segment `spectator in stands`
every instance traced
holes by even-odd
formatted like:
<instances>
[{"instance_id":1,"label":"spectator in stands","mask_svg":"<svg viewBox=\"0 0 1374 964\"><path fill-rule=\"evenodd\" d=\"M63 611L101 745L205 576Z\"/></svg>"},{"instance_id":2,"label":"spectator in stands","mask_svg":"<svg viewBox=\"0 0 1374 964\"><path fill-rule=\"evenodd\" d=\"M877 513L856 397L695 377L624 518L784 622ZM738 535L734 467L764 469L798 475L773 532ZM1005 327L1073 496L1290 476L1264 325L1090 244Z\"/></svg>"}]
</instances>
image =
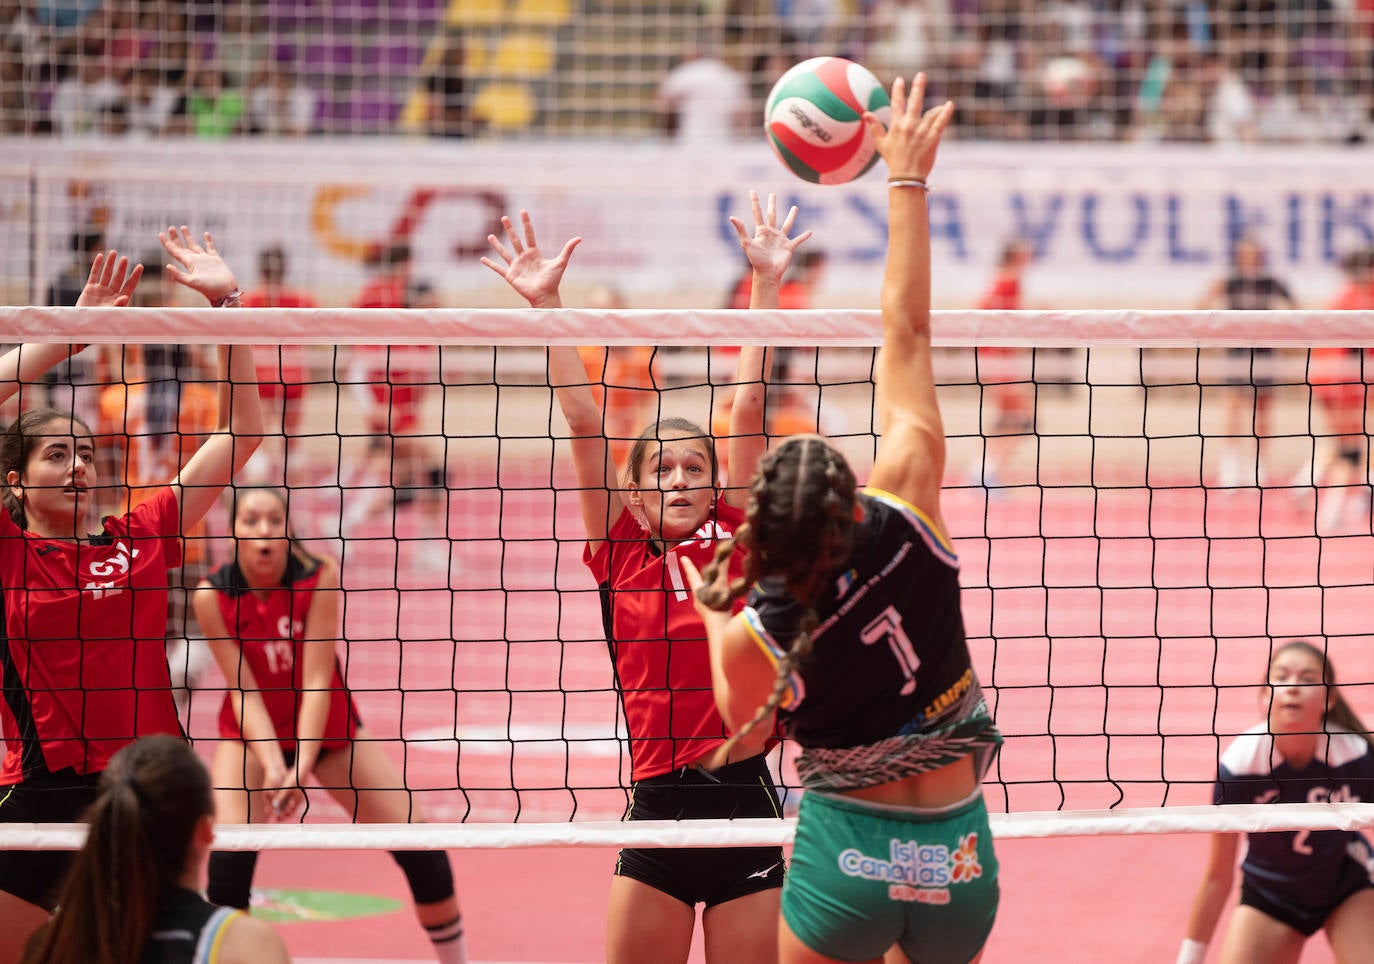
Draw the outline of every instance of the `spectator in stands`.
<instances>
[{"instance_id":1,"label":"spectator in stands","mask_svg":"<svg viewBox=\"0 0 1374 964\"><path fill-rule=\"evenodd\" d=\"M1208 139L1214 143L1227 144L1248 144L1256 141L1258 104L1256 98L1242 75L1222 53L1212 52L1204 57L1202 71L1206 87L1207 111L1204 123Z\"/></svg>"},{"instance_id":2,"label":"spectator in stands","mask_svg":"<svg viewBox=\"0 0 1374 964\"><path fill-rule=\"evenodd\" d=\"M225 86L236 89L248 89L269 69L272 53L259 5L245 0L225 0L214 42L214 55L223 75Z\"/></svg>"},{"instance_id":3,"label":"spectator in stands","mask_svg":"<svg viewBox=\"0 0 1374 964\"><path fill-rule=\"evenodd\" d=\"M951 24L946 0L878 0L870 7L866 20L866 27L871 37L863 61L884 84L888 84L903 71L908 71L915 67L930 73L940 69L951 39Z\"/></svg>"},{"instance_id":4,"label":"spectator in stands","mask_svg":"<svg viewBox=\"0 0 1374 964\"><path fill-rule=\"evenodd\" d=\"M749 106L747 81L737 70L697 46L688 49L683 61L669 71L660 84L656 101L663 130L679 142L700 145L714 145L739 139L747 123Z\"/></svg>"},{"instance_id":5,"label":"spectator in stands","mask_svg":"<svg viewBox=\"0 0 1374 964\"><path fill-rule=\"evenodd\" d=\"M1017 0L993 0L982 5L976 29L976 63L973 95L967 115L970 127L986 138L1014 140L1024 139L1028 133L1025 116L1019 112L1021 76L1020 52L1024 39L1023 12Z\"/></svg>"},{"instance_id":6,"label":"spectator in stands","mask_svg":"<svg viewBox=\"0 0 1374 964\"><path fill-rule=\"evenodd\" d=\"M120 100L122 92L118 84L111 76L108 59L101 53L82 53L77 56L76 71L57 83L50 108L54 131L64 138L84 137L98 134L102 125L102 115Z\"/></svg>"},{"instance_id":7,"label":"spectator in stands","mask_svg":"<svg viewBox=\"0 0 1374 964\"><path fill-rule=\"evenodd\" d=\"M83 350L73 354L44 373L42 380L47 390L46 407L72 411L88 425L94 424L98 410L101 376L105 373L101 358L105 353L101 346L88 346ZM84 288L95 256L105 250L105 233L99 225L86 225L71 236L70 245L72 259L48 288L47 304L54 306L74 306Z\"/></svg>"},{"instance_id":8,"label":"spectator in stands","mask_svg":"<svg viewBox=\"0 0 1374 964\"><path fill-rule=\"evenodd\" d=\"M226 87L224 76L216 63L211 63L194 71L190 91L187 98L187 114L192 132L199 138L219 140L242 132L246 122L246 105L243 91Z\"/></svg>"},{"instance_id":9,"label":"spectator in stands","mask_svg":"<svg viewBox=\"0 0 1374 964\"><path fill-rule=\"evenodd\" d=\"M467 82L466 71L467 54L466 45L461 36L451 32L444 37L442 53L422 82L424 99L423 114L424 131L433 136L460 138L474 134L474 120L471 110L472 93Z\"/></svg>"},{"instance_id":10,"label":"spectator in stands","mask_svg":"<svg viewBox=\"0 0 1374 964\"><path fill-rule=\"evenodd\" d=\"M317 132L321 103L321 95L302 80L291 65L283 63L275 63L268 66L264 74L260 76L249 97L249 124L253 133L281 137L300 137Z\"/></svg>"},{"instance_id":11,"label":"spectator in stands","mask_svg":"<svg viewBox=\"0 0 1374 964\"><path fill-rule=\"evenodd\" d=\"M132 71L123 88L123 105L126 109L129 136L136 138L159 138L170 131L175 117L185 117L186 98L165 83L163 69L155 63L145 63Z\"/></svg>"},{"instance_id":12,"label":"spectator in stands","mask_svg":"<svg viewBox=\"0 0 1374 964\"><path fill-rule=\"evenodd\" d=\"M784 44L795 62L815 56L832 53L835 49L840 30L843 11L839 0L776 0L776 12L784 34Z\"/></svg>"}]
</instances>

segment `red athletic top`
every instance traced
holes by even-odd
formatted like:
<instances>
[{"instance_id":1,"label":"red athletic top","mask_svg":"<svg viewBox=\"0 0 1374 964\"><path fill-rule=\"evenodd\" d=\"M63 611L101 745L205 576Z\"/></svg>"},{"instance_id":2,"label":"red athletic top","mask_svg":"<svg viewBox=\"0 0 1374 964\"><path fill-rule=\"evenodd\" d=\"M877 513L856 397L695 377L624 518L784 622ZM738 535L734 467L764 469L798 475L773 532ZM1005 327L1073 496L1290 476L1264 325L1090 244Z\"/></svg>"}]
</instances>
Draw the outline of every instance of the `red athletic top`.
<instances>
[{"instance_id":1,"label":"red athletic top","mask_svg":"<svg viewBox=\"0 0 1374 964\"><path fill-rule=\"evenodd\" d=\"M236 562L225 565L210 575L209 581L218 592L219 607L231 636L238 642L245 662L250 668L284 751L295 750L300 696L304 686L301 647L307 617L320 576L319 564L309 567L293 556L290 560L281 586L271 590L265 598L250 590ZM323 736L325 750L343 746L355 736L359 718L343 679L336 657L331 684L330 708ZM242 741L244 736L227 692L219 716L220 737Z\"/></svg>"},{"instance_id":2,"label":"red athletic top","mask_svg":"<svg viewBox=\"0 0 1374 964\"><path fill-rule=\"evenodd\" d=\"M718 502L715 515L691 538L660 556L644 530L628 510L624 510L595 554L588 544L583 557L601 587L605 628L613 655L630 742L633 781L660 775L693 762L723 744L727 733L714 701L708 646L703 623L694 608L678 558L685 555L701 570L713 559L719 539L730 537L743 521L743 512ZM731 579L742 575L742 556L738 551L731 556Z\"/></svg>"},{"instance_id":3,"label":"red athletic top","mask_svg":"<svg viewBox=\"0 0 1374 964\"><path fill-rule=\"evenodd\" d=\"M0 711L7 748L0 776L0 785L11 785L69 767L82 774L102 772L112 754L139 737L156 734L184 736L173 699L165 651L168 604L168 569L181 564L179 507L173 491L165 486L124 516L105 518L102 533L80 543L44 538L20 530L8 513L0 510L0 580L4 609L4 644L0 654L5 692Z\"/></svg>"}]
</instances>

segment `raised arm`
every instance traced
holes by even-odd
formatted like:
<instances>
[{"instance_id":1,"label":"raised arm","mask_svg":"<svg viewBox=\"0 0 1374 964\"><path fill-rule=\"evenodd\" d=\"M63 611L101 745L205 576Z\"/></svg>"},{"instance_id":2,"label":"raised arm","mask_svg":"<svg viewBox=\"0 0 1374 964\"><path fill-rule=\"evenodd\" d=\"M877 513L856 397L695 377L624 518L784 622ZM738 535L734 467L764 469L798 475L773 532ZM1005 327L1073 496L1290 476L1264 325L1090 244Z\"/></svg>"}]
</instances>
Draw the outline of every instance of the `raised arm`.
<instances>
[{"instance_id":1,"label":"raised arm","mask_svg":"<svg viewBox=\"0 0 1374 964\"><path fill-rule=\"evenodd\" d=\"M173 487L177 492L183 529L199 522L261 443L264 424L251 349L248 345L220 346L218 361L218 418L215 430L181 468ZM159 239L174 263L166 268L175 281L204 295L214 307L237 307L239 291L234 276L219 254L208 231L204 236L204 247L193 239L187 227L159 232Z\"/></svg>"},{"instance_id":2,"label":"raised arm","mask_svg":"<svg viewBox=\"0 0 1374 964\"><path fill-rule=\"evenodd\" d=\"M119 255L115 250L95 255L86 284L77 302L77 307L122 307L127 305L143 273L143 266L137 263L130 271L127 258ZM0 356L0 405L37 380L52 367L85 347L80 345L34 343L21 345Z\"/></svg>"},{"instance_id":3,"label":"raised arm","mask_svg":"<svg viewBox=\"0 0 1374 964\"><path fill-rule=\"evenodd\" d=\"M725 502L742 509L747 501L748 485L768 443L765 432L767 382L772 370L773 350L762 346L742 346L737 365L735 394L731 410L729 447L730 485L723 494ZM752 235L737 216L729 219L737 233L741 247L753 268L750 309L773 309L778 307L781 284L796 249L813 234L809 230L792 239L788 237L797 216L796 205L790 209L780 227L777 222L776 197L770 193L765 210L760 204L757 192L750 191L754 229Z\"/></svg>"},{"instance_id":4,"label":"raised arm","mask_svg":"<svg viewBox=\"0 0 1374 964\"><path fill-rule=\"evenodd\" d=\"M574 470L577 477L579 501L587 537L594 551L607 538L610 526L624 509L617 471L605 433L604 415L592 391L588 375L575 348L571 346L549 346L548 353L549 380L570 429ZM509 247L493 234L487 240L502 263L485 256L480 261L499 275L534 308L562 308L559 284L573 251L582 242L579 236L567 241L557 257L548 260L540 252L529 212L521 211L523 239L508 216L501 219Z\"/></svg>"},{"instance_id":5,"label":"raised arm","mask_svg":"<svg viewBox=\"0 0 1374 964\"><path fill-rule=\"evenodd\" d=\"M900 497L927 513L943 532L939 498L945 460L945 437L935 384L931 355L929 226L925 182L933 166L940 140L954 109L950 101L923 113L925 75L917 74L908 98L903 79L897 78L892 89L893 122L886 131L874 115L865 114L865 120L889 172L889 245L881 299L884 336L877 363L877 402L881 435L870 484Z\"/></svg>"}]
</instances>

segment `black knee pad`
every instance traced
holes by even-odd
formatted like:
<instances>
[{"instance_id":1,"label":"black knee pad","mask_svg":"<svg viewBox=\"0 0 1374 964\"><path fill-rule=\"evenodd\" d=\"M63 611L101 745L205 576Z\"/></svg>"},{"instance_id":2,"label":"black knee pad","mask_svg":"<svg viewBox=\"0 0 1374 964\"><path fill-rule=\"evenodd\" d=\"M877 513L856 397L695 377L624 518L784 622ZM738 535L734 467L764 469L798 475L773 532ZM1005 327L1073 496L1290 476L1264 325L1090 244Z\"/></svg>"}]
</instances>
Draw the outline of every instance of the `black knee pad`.
<instances>
[{"instance_id":1,"label":"black knee pad","mask_svg":"<svg viewBox=\"0 0 1374 964\"><path fill-rule=\"evenodd\" d=\"M209 857L206 897L213 904L245 910L249 907L252 884L258 853L253 851L213 851Z\"/></svg>"},{"instance_id":2,"label":"black knee pad","mask_svg":"<svg viewBox=\"0 0 1374 964\"><path fill-rule=\"evenodd\" d=\"M455 892L451 867L447 854L441 851L392 851L391 855L406 876L415 904L431 904L453 897Z\"/></svg>"}]
</instances>

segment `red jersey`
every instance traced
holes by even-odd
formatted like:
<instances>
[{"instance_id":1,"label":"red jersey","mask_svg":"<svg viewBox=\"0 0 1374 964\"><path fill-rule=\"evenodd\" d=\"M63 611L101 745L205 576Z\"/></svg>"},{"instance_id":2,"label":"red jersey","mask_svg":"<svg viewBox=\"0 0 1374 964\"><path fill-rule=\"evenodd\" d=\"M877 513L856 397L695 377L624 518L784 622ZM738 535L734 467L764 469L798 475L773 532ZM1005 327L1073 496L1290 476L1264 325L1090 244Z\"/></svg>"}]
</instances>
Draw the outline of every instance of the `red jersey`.
<instances>
[{"instance_id":1,"label":"red jersey","mask_svg":"<svg viewBox=\"0 0 1374 964\"><path fill-rule=\"evenodd\" d=\"M644 780L689 764L723 744L727 731L715 705L706 632L694 608L679 559L685 555L701 570L712 561L719 540L730 537L743 521L742 511L718 502L715 514L690 538L661 555L629 510L624 510L595 554L588 543L583 558L601 587L606 633L611 646L630 742L633 781ZM742 576L742 554L731 555L730 578Z\"/></svg>"},{"instance_id":2,"label":"red jersey","mask_svg":"<svg viewBox=\"0 0 1374 964\"><path fill-rule=\"evenodd\" d=\"M122 517L106 517L102 533L80 543L44 538L20 530L7 512L0 512L0 588L3 593L5 638L1 658L6 694L0 709L7 749L0 775L0 785L11 785L69 767L82 774L101 772L116 751L139 737L156 734L184 736L173 700L165 650L168 609L168 569L181 565L179 506L171 487L164 487Z\"/></svg>"},{"instance_id":3,"label":"red jersey","mask_svg":"<svg viewBox=\"0 0 1374 964\"><path fill-rule=\"evenodd\" d=\"M254 345L254 354L258 382L299 384L307 381L308 364L305 345ZM316 301L306 293L284 288L266 288L246 293L241 297L241 308L318 308Z\"/></svg>"},{"instance_id":4,"label":"red jersey","mask_svg":"<svg viewBox=\"0 0 1374 964\"><path fill-rule=\"evenodd\" d=\"M300 696L304 688L301 649L306 622L321 572L318 563L309 568L292 555L281 585L263 596L249 589L237 563L230 563L211 574L208 580L217 591L219 606L229 632L240 647L243 659L251 670L284 751L295 750ZM359 717L347 690L336 657L331 684L330 706L322 741L325 749L340 748L355 736ZM240 740L244 737L227 692L219 715L219 731L222 738Z\"/></svg>"}]
</instances>

